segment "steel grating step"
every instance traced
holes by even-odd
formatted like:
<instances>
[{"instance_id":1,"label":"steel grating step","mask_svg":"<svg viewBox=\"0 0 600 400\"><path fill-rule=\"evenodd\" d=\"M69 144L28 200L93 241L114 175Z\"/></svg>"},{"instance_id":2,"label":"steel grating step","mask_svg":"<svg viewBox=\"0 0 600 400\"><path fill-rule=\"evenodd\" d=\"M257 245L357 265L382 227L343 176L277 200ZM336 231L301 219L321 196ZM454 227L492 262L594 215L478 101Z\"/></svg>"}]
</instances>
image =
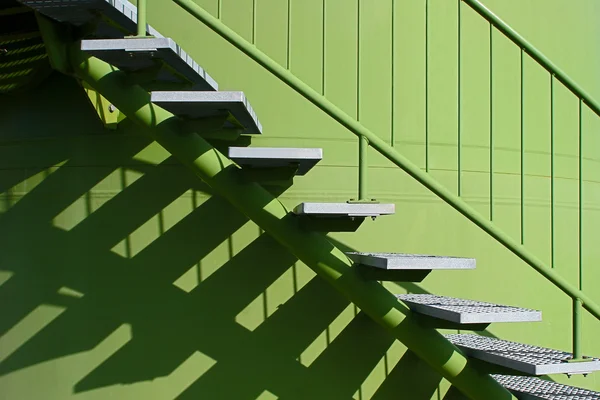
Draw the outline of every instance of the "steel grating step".
<instances>
[{"instance_id":1,"label":"steel grating step","mask_svg":"<svg viewBox=\"0 0 600 400\"><path fill-rule=\"evenodd\" d=\"M448 334L444 336L469 356L494 364L532 375L565 374L585 374L600 370L600 360L596 358L589 358L589 361L577 362L567 362L572 358L572 354L567 352L498 339L470 334Z\"/></svg>"},{"instance_id":2,"label":"steel grating step","mask_svg":"<svg viewBox=\"0 0 600 400\"><path fill-rule=\"evenodd\" d=\"M533 377L504 375L491 375L494 379L521 399L526 400L600 400L600 393L585 389L561 384Z\"/></svg>"},{"instance_id":3,"label":"steel grating step","mask_svg":"<svg viewBox=\"0 0 600 400\"><path fill-rule=\"evenodd\" d=\"M349 252L347 254L354 262L368 266L388 270L422 270L445 269L475 269L476 265L475 259L471 258L464 258L440 256L396 253L371 253Z\"/></svg>"},{"instance_id":4,"label":"steel grating step","mask_svg":"<svg viewBox=\"0 0 600 400\"><path fill-rule=\"evenodd\" d=\"M174 114L194 119L211 117L221 115L225 112L229 112L230 114L244 129L243 133L252 134L258 134L262 133L262 127L254 111L247 100L243 92L232 92L228 91L214 92L182 91L153 91L151 94L151 101ZM237 126L232 123L228 123L227 127L232 128Z\"/></svg>"},{"instance_id":5,"label":"steel grating step","mask_svg":"<svg viewBox=\"0 0 600 400\"><path fill-rule=\"evenodd\" d=\"M64 23L81 26L94 21L98 22L94 36L99 37L123 37L124 35L136 33L137 13L137 8L132 4L127 1L117 0L18 0L23 4L51 18ZM154 29L149 25L147 25L147 33L152 36L157 37L163 37L160 33ZM112 21L112 23L107 22L106 20ZM115 25L121 28L121 29L116 28Z\"/></svg>"},{"instance_id":6,"label":"steel grating step","mask_svg":"<svg viewBox=\"0 0 600 400\"><path fill-rule=\"evenodd\" d=\"M314 217L331 218L371 217L377 217L383 215L390 215L395 213L395 204L365 203L317 203L305 202L298 205L294 210L294 214Z\"/></svg>"},{"instance_id":7,"label":"steel grating step","mask_svg":"<svg viewBox=\"0 0 600 400\"><path fill-rule=\"evenodd\" d=\"M133 72L151 69L156 65L156 60L161 60L176 72L175 74L164 68L158 73L157 80L163 82L181 82L177 75L178 74L193 84L192 90L218 90L218 84L184 51L171 38L121 38L119 39L90 39L81 41L81 50L123 70Z\"/></svg>"},{"instance_id":8,"label":"steel grating step","mask_svg":"<svg viewBox=\"0 0 600 400\"><path fill-rule=\"evenodd\" d=\"M275 168L292 166L297 165L298 169L295 175L304 175L321 160L323 159L323 149L290 148L278 147L229 147L228 157L241 166L253 168Z\"/></svg>"},{"instance_id":9,"label":"steel grating step","mask_svg":"<svg viewBox=\"0 0 600 400\"><path fill-rule=\"evenodd\" d=\"M478 301L448 297L429 294L404 294L402 295L397 295L398 299L402 300L412 311L432 317L460 324L485 324L503 322L526 322L541 321L541 312L535 310L502 305Z\"/></svg>"}]
</instances>

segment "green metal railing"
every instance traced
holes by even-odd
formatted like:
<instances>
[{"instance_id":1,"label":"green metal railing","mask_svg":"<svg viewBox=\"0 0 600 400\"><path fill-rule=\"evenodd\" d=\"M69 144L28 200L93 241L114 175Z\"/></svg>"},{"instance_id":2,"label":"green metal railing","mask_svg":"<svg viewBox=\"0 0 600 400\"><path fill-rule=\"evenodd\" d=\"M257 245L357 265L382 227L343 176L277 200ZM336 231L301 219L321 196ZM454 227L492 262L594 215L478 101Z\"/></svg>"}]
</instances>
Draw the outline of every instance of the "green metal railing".
<instances>
[{"instance_id":1,"label":"green metal railing","mask_svg":"<svg viewBox=\"0 0 600 400\"><path fill-rule=\"evenodd\" d=\"M524 174L525 157L524 100L524 89L525 85L524 63L525 55L529 56L549 73L550 99L550 251L550 268L555 268L556 253L555 238L555 211L556 207L555 194L556 173L555 175L555 82L559 81L573 94L577 97L578 103L578 215L578 249L579 291L582 291L583 279L583 194L582 164L583 158L582 150L583 136L583 104L587 105L596 115L600 117L600 104L594 99L563 71L542 53L490 10L476 0L459 0L458 18L459 22L459 67L460 65L460 50L461 44L460 35L461 5L462 1L489 22L490 32L490 143L490 221L493 216L493 200L492 196L493 172L493 126L492 122L493 110L492 80L493 40L494 29L498 30L520 48L520 98L521 174L520 178L521 194L520 237L521 245L525 245L525 225L524 220L525 212L524 195L525 191ZM583 359L581 347L581 307L585 304L577 294L568 293L572 299L572 348L574 361ZM597 318L597 314L591 313ZM460 175L460 166L458 173Z\"/></svg>"},{"instance_id":2,"label":"green metal railing","mask_svg":"<svg viewBox=\"0 0 600 400\"><path fill-rule=\"evenodd\" d=\"M256 26L256 0L253 1L253 26L252 43L248 42L220 21L220 7L216 18L191 0L173 0L177 4L296 91L359 138L359 159L358 200L367 200L367 152L369 145L407 173L503 245L569 296L573 302L573 349L574 359L581 359L581 319L580 310L584 308L600 321L600 306L582 292L582 156L583 110L584 105L600 117L600 105L567 75L538 50L492 12L476 0L456 0L458 5L458 73L457 80L458 98L457 103L458 125L458 159L457 196L429 175L429 0L425 1L425 172L393 148L394 140L389 144L360 123L359 93L355 118L343 111L325 97L325 56L322 64L323 78L320 94L290 72L289 58L291 1L288 0L288 26L286 67L282 66L254 46ZM489 22L489 88L490 92L489 115L489 176L490 194L489 215L484 217L462 200L462 165L461 161L462 135L461 115L462 111L461 85L463 80L461 64L462 38L462 2L467 5ZM516 240L492 223L494 216L494 170L493 55L494 35L497 30L520 47L520 81L521 85L520 124L521 163L520 184L520 239ZM551 226L551 263L550 267L524 247L525 239L525 184L524 163L525 159L524 90L525 77L524 70L525 56L529 56L548 71L550 88L551 130L550 134L551 150L550 182L551 188L550 202ZM555 109L554 91L555 81L559 81L576 96L579 102L578 198L579 236L579 284L576 288L555 272L555 168L554 151L555 147L554 120ZM138 27L138 35L145 34L145 0L139 0L143 6L138 9L139 22L144 24L142 28ZM392 0L392 35L396 34L395 1ZM323 54L325 54L325 2L323 2ZM360 45L357 45L357 66L360 66ZM358 0L358 20L360 21L360 0ZM395 95L392 89L392 108L395 102ZM396 52L392 40L392 55ZM394 82L394 72L392 67L392 82ZM392 138L394 123L392 117ZM360 81L360 72L356 77Z\"/></svg>"}]
</instances>

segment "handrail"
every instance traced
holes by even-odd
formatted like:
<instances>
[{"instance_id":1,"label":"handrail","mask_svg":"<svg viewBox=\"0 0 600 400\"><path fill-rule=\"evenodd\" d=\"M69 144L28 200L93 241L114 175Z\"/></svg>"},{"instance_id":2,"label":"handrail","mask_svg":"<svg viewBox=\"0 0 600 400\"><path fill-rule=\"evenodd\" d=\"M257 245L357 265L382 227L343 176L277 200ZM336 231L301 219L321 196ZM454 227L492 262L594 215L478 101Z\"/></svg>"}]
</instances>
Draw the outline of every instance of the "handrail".
<instances>
[{"instance_id":1,"label":"handrail","mask_svg":"<svg viewBox=\"0 0 600 400\"><path fill-rule=\"evenodd\" d=\"M241 51L266 69L327 114L360 138L365 138L371 146L393 163L399 167L499 242L573 299L578 299L584 308L589 312L600 321L600 306L581 291L570 284L542 261L481 215L465 202L414 164L379 137L312 88L235 32L208 12L190 0L173 0L179 5Z\"/></svg>"},{"instance_id":2,"label":"handrail","mask_svg":"<svg viewBox=\"0 0 600 400\"><path fill-rule=\"evenodd\" d=\"M513 29L505 22L477 0L461 0L465 3L494 26L528 54L549 72L579 98L583 100L595 113L600 116L600 103L596 100L563 71L557 66L546 56L534 46Z\"/></svg>"}]
</instances>

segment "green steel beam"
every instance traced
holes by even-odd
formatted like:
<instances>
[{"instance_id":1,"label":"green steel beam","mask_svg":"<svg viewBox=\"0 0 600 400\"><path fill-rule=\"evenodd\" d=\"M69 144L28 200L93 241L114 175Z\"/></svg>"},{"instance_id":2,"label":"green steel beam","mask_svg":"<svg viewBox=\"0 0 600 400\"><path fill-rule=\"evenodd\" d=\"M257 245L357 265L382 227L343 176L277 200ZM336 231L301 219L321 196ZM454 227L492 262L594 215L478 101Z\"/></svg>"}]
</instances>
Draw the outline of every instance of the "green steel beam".
<instances>
[{"instance_id":1,"label":"green steel beam","mask_svg":"<svg viewBox=\"0 0 600 400\"><path fill-rule=\"evenodd\" d=\"M578 97L584 101L596 114L600 116L600 103L584 90L571 78L557 66L552 61L505 22L477 0L462 0L481 16L489 22L528 54Z\"/></svg>"},{"instance_id":2,"label":"green steel beam","mask_svg":"<svg viewBox=\"0 0 600 400\"><path fill-rule=\"evenodd\" d=\"M191 0L173 0L179 5L222 37L277 77L316 106L360 138L365 138L373 148L407 173L499 242L572 298L579 298L582 302L583 307L600 321L600 306L582 292L570 284L554 270L546 266L541 260L519 243L489 221L461 199L394 149L378 136L279 64Z\"/></svg>"},{"instance_id":3,"label":"green steel beam","mask_svg":"<svg viewBox=\"0 0 600 400\"><path fill-rule=\"evenodd\" d=\"M240 183L239 175L240 169L199 135L192 134L180 135L181 121L165 110L151 103L149 94L139 86L127 84L126 74L95 58L89 58L78 49L76 45L72 45L69 52L72 69L76 75L104 96L130 119L144 128L149 135L211 187L278 241L338 290L345 295L364 312L388 330L399 340L471 399L501 400L516 398L487 374L478 371L471 361L434 329L421 326L406 307L379 283L362 279L357 268L353 268L350 260L322 234L302 229L298 218L289 213L283 205L258 183Z\"/></svg>"}]
</instances>

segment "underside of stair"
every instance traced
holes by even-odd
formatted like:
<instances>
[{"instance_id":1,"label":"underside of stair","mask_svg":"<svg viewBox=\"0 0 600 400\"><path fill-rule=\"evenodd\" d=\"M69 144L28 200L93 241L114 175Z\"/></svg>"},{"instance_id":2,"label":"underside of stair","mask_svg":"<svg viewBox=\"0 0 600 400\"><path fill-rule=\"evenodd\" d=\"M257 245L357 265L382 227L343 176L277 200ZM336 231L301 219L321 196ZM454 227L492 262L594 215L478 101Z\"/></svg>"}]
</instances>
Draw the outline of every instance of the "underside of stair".
<instances>
[{"instance_id":1,"label":"underside of stair","mask_svg":"<svg viewBox=\"0 0 600 400\"><path fill-rule=\"evenodd\" d=\"M239 128L243 129L243 133L250 134L258 134L262 133L262 127L254 111L245 96L243 92L227 91L214 92L192 91L153 91L151 94L151 101L156 104L174 114L185 118L196 119L207 118L219 116L229 113L231 119L227 123L226 128Z\"/></svg>"},{"instance_id":2,"label":"underside of stair","mask_svg":"<svg viewBox=\"0 0 600 400\"><path fill-rule=\"evenodd\" d=\"M347 255L356 263L371 267L389 270L421 270L454 269L475 269L476 265L475 259L471 258L464 258L426 255L395 253L372 253L348 252Z\"/></svg>"},{"instance_id":3,"label":"underside of stair","mask_svg":"<svg viewBox=\"0 0 600 400\"><path fill-rule=\"evenodd\" d=\"M218 85L187 53L170 38L147 38L92 39L81 40L81 50L125 71L132 72L146 71L155 69L158 62L168 67L156 72L155 80L166 83L180 83L183 79L192 85L191 90L204 90L211 91L218 90Z\"/></svg>"},{"instance_id":4,"label":"underside of stair","mask_svg":"<svg viewBox=\"0 0 600 400\"><path fill-rule=\"evenodd\" d=\"M428 294L404 294L396 296L401 300L413 311L421 314L459 324L484 324L504 322L528 322L541 321L541 312L534 310L490 303Z\"/></svg>"},{"instance_id":5,"label":"underside of stair","mask_svg":"<svg viewBox=\"0 0 600 400\"><path fill-rule=\"evenodd\" d=\"M324 218L341 218L364 217L377 217L383 215L390 215L395 213L395 204L365 203L354 203L350 202L336 203L321 203L303 202L294 209L294 214Z\"/></svg>"},{"instance_id":6,"label":"underside of stair","mask_svg":"<svg viewBox=\"0 0 600 400\"><path fill-rule=\"evenodd\" d=\"M504 375L491 375L494 379L521 399L528 400L600 400L600 393L589 390L557 383L533 377Z\"/></svg>"},{"instance_id":7,"label":"underside of stair","mask_svg":"<svg viewBox=\"0 0 600 400\"><path fill-rule=\"evenodd\" d=\"M588 357L586 361L576 362L568 362L573 358L572 354L562 351L535 346L493 338L470 334L448 334L444 336L471 357L530 375L569 374L585 374L600 370L600 359Z\"/></svg>"},{"instance_id":8,"label":"underside of stair","mask_svg":"<svg viewBox=\"0 0 600 400\"><path fill-rule=\"evenodd\" d=\"M321 148L275 148L253 147L229 147L228 152L228 157L242 167L262 169L281 168L291 167L295 169L295 175L304 175L323 158L323 153Z\"/></svg>"},{"instance_id":9,"label":"underside of stair","mask_svg":"<svg viewBox=\"0 0 600 400\"><path fill-rule=\"evenodd\" d=\"M137 14L137 8L127 1L115 0L54 0L50 1L36 0L18 0L23 4L34 9L44 15L61 22L79 26L95 22L96 26L93 36L100 37L122 37L128 34L132 34L136 32ZM159 37L163 36L147 24L147 32L150 36Z\"/></svg>"}]
</instances>

